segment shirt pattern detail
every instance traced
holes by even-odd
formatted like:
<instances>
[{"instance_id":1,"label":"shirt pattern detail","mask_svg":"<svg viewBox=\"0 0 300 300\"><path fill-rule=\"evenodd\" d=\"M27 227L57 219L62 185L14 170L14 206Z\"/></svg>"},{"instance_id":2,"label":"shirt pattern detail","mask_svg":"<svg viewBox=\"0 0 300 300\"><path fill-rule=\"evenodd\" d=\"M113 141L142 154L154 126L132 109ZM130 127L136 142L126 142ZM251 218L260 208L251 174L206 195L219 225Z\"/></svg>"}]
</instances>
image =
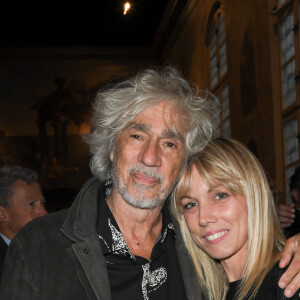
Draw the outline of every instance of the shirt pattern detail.
<instances>
[{"instance_id":1,"label":"shirt pattern detail","mask_svg":"<svg viewBox=\"0 0 300 300\"><path fill-rule=\"evenodd\" d=\"M117 229L111 222L110 218L108 218L108 225L111 231L112 237L112 249L109 249L108 243L107 243L103 237L99 235L99 237L105 244L109 250L111 250L116 253L121 255L126 256L128 255L131 259L135 261L136 259L134 255L131 252L121 232L117 230Z\"/></svg>"},{"instance_id":2,"label":"shirt pattern detail","mask_svg":"<svg viewBox=\"0 0 300 300\"><path fill-rule=\"evenodd\" d=\"M149 300L148 294L153 291L159 288L167 279L167 272L166 268L162 267L159 268L153 271L150 270L150 262L142 266L143 270L142 288L143 298L145 300Z\"/></svg>"},{"instance_id":3,"label":"shirt pattern detail","mask_svg":"<svg viewBox=\"0 0 300 300\"><path fill-rule=\"evenodd\" d=\"M171 223L169 223L165 229L162 235L161 239L161 243L162 243L164 242L168 232L168 229L170 229L174 231L175 234L175 229L173 224Z\"/></svg>"}]
</instances>

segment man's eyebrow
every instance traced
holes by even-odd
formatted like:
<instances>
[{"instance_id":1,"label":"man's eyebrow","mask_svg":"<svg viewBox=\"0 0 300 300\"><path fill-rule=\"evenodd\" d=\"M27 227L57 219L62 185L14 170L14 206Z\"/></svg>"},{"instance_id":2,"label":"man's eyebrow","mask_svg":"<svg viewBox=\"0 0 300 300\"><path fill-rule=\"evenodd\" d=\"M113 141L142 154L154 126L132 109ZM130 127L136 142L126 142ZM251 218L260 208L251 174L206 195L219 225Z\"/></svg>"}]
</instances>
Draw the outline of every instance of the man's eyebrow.
<instances>
[{"instance_id":1,"label":"man's eyebrow","mask_svg":"<svg viewBox=\"0 0 300 300\"><path fill-rule=\"evenodd\" d=\"M176 130L163 130L162 132L162 136L166 138L175 139L177 139L183 142L184 142L185 139L184 138L182 134Z\"/></svg>"},{"instance_id":2,"label":"man's eyebrow","mask_svg":"<svg viewBox=\"0 0 300 300\"><path fill-rule=\"evenodd\" d=\"M162 135L164 138L177 139L183 142L184 142L184 138L182 134L175 129L167 129L162 131ZM150 132L151 130L151 126L147 125L149 124L141 123L132 122L128 124L127 128L139 130L145 132Z\"/></svg>"},{"instance_id":3,"label":"man's eyebrow","mask_svg":"<svg viewBox=\"0 0 300 300\"><path fill-rule=\"evenodd\" d=\"M151 127L149 125L142 123L140 123L132 122L128 124L127 128L139 130L145 132L147 132L151 130Z\"/></svg>"}]
</instances>

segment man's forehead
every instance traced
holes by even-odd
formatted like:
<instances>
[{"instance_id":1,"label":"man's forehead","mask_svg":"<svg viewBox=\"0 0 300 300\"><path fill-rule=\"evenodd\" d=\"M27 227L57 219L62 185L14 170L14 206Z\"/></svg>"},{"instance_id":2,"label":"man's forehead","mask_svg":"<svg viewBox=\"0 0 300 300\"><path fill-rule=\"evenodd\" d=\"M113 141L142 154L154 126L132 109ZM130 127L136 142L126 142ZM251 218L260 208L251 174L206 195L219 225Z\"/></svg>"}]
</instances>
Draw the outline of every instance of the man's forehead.
<instances>
[{"instance_id":1,"label":"man's forehead","mask_svg":"<svg viewBox=\"0 0 300 300\"><path fill-rule=\"evenodd\" d=\"M133 119L130 123L140 123L148 125L153 128L158 126L163 127L167 130L171 130L181 132L183 132L186 126L189 122L185 111L182 111L181 107L177 104L175 100L170 99L166 99L162 101L146 108L139 112Z\"/></svg>"}]
</instances>

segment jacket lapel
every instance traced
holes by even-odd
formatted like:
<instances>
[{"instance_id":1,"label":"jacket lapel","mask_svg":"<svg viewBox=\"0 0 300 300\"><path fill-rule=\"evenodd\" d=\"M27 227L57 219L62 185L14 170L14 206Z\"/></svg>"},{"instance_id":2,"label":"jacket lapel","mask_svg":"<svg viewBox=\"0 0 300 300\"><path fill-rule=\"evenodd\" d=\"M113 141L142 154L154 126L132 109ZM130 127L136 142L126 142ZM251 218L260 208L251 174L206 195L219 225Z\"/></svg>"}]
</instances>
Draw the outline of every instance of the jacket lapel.
<instances>
[{"instance_id":1,"label":"jacket lapel","mask_svg":"<svg viewBox=\"0 0 300 300\"><path fill-rule=\"evenodd\" d=\"M95 238L91 238L87 240L82 242L78 242L72 245L73 250L79 261L84 271L95 294L97 299L106 300L111 299L110 287L107 273L107 269L105 260L101 254L102 250L99 241L99 237Z\"/></svg>"},{"instance_id":2,"label":"jacket lapel","mask_svg":"<svg viewBox=\"0 0 300 300\"><path fill-rule=\"evenodd\" d=\"M96 233L97 211L97 204L98 198L103 196L100 182L96 179L92 177L84 186L79 193L71 208L68 216L61 229L62 232L70 239L75 242L71 246L73 252L80 265L91 288L95 295L95 299L102 300L111 300L110 288L105 259L102 254L102 250L97 232Z\"/></svg>"}]
</instances>

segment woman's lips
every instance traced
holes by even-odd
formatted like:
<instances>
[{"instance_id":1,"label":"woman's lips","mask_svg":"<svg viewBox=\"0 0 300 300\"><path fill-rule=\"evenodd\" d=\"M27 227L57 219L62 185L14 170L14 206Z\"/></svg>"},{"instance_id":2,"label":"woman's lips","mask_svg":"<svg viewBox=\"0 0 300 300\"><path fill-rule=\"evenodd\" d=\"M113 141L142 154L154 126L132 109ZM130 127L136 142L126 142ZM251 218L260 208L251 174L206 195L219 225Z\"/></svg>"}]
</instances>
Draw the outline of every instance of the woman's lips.
<instances>
[{"instance_id":1,"label":"woman's lips","mask_svg":"<svg viewBox=\"0 0 300 300\"><path fill-rule=\"evenodd\" d=\"M213 233L214 232L209 232L203 235L203 239L204 238L209 242L213 243L214 242L219 241L230 231L226 229L224 230L223 230Z\"/></svg>"}]
</instances>

